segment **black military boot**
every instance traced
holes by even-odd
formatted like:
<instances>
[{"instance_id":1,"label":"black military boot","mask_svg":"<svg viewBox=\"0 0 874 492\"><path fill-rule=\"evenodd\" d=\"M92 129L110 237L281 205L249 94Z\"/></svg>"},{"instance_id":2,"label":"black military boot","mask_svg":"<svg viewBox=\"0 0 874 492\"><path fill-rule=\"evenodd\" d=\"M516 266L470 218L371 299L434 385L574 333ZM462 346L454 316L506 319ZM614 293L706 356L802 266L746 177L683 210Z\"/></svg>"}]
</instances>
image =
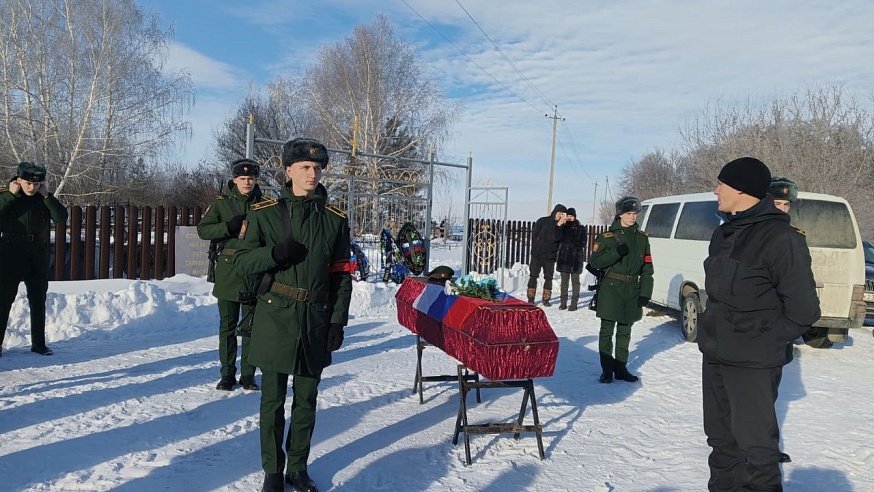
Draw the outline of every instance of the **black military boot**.
<instances>
[{"instance_id":1,"label":"black military boot","mask_svg":"<svg viewBox=\"0 0 874 492\"><path fill-rule=\"evenodd\" d=\"M32 345L31 352L46 356L50 356L53 355L53 351L45 345Z\"/></svg>"},{"instance_id":2,"label":"black military boot","mask_svg":"<svg viewBox=\"0 0 874 492\"><path fill-rule=\"evenodd\" d=\"M600 383L608 384L613 382L613 367L614 361L613 357L609 355L599 351L600 362L602 369L602 373L599 379Z\"/></svg>"},{"instance_id":3,"label":"black military boot","mask_svg":"<svg viewBox=\"0 0 874 492\"><path fill-rule=\"evenodd\" d=\"M273 473L269 474L265 474L264 482L261 491L264 492L284 492L285 488L284 486L283 477L282 473Z\"/></svg>"},{"instance_id":4,"label":"black military boot","mask_svg":"<svg viewBox=\"0 0 874 492\"><path fill-rule=\"evenodd\" d=\"M228 391L232 391L237 382L234 376L223 376L216 386L216 390Z\"/></svg>"},{"instance_id":5,"label":"black military boot","mask_svg":"<svg viewBox=\"0 0 874 492\"><path fill-rule=\"evenodd\" d=\"M620 362L618 360L614 362L614 371L616 379L628 382L636 382L640 379L638 377L632 374L627 370L625 362Z\"/></svg>"},{"instance_id":6,"label":"black military boot","mask_svg":"<svg viewBox=\"0 0 874 492\"><path fill-rule=\"evenodd\" d=\"M313 480L309 476L306 470L301 471L291 472L285 475L285 481L293 487L296 492L318 492L318 488Z\"/></svg>"},{"instance_id":7,"label":"black military boot","mask_svg":"<svg viewBox=\"0 0 874 492\"><path fill-rule=\"evenodd\" d=\"M239 382L241 386L244 390L256 391L260 389L258 385L255 381L254 375L249 376L241 376Z\"/></svg>"}]
</instances>

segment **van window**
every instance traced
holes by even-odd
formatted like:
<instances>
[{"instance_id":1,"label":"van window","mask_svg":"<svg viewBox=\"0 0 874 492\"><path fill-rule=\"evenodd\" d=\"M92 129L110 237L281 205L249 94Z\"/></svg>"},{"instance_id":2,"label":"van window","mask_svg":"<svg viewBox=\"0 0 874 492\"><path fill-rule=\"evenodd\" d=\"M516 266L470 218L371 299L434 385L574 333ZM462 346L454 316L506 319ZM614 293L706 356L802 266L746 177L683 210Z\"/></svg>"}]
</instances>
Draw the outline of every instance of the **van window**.
<instances>
[{"instance_id":1,"label":"van window","mask_svg":"<svg viewBox=\"0 0 874 492\"><path fill-rule=\"evenodd\" d=\"M650 237L661 238L669 238L679 207L679 203L670 203L668 204L653 204L647 221L646 232Z\"/></svg>"},{"instance_id":2,"label":"van window","mask_svg":"<svg viewBox=\"0 0 874 492\"><path fill-rule=\"evenodd\" d=\"M711 201L693 202L685 203L680 215L675 235L675 239L700 240L710 241L713 232L722 222L722 218L718 212L718 204L716 200Z\"/></svg>"},{"instance_id":3,"label":"van window","mask_svg":"<svg viewBox=\"0 0 874 492\"><path fill-rule=\"evenodd\" d=\"M853 249L857 246L855 231L847 206L839 202L824 201L809 199L794 201L789 212L792 225L804 230L808 247L815 247Z\"/></svg>"},{"instance_id":4,"label":"van window","mask_svg":"<svg viewBox=\"0 0 874 492\"><path fill-rule=\"evenodd\" d=\"M641 210L636 221L636 222L640 227L642 225L642 221L646 216L647 209L649 208L649 205L641 205Z\"/></svg>"}]
</instances>

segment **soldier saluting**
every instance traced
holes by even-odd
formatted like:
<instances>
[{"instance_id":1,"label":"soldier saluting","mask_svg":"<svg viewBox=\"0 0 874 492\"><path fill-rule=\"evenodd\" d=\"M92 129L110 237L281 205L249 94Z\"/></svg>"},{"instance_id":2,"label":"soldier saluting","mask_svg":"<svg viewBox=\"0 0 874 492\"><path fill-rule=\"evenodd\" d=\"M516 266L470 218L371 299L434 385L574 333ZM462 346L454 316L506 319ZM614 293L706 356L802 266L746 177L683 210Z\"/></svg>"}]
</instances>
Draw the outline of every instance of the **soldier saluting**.
<instances>
[{"instance_id":1,"label":"soldier saluting","mask_svg":"<svg viewBox=\"0 0 874 492\"><path fill-rule=\"evenodd\" d=\"M236 375L237 339L236 329L242 313L244 319L250 310L250 305L241 302L240 295L246 288L245 279L234 269L233 258L248 212L262 197L261 189L256 182L260 173L258 162L248 159L238 159L231 164L233 178L228 183L228 191L214 200L197 226L198 237L212 241L211 249L217 256L215 260L215 281L213 294L216 298L220 317L219 336L220 380L215 389L229 391L237 384ZM246 390L259 390L254 378L255 367L248 362L249 336L243 336L239 384Z\"/></svg>"},{"instance_id":2,"label":"soldier saluting","mask_svg":"<svg viewBox=\"0 0 874 492\"><path fill-rule=\"evenodd\" d=\"M249 361L262 370L260 421L261 457L265 477L262 491L284 491L283 478L299 492L317 492L317 487L306 471L311 437L315 425L317 392L322 370L333 362L331 353L341 347L351 298L350 232L345 213L326 204L327 192L319 180L328 163L327 149L323 144L311 139L295 139L284 143L282 153L287 179L279 200L268 200L253 207L247 229L239 243L234 259L237 270L243 275L264 275L273 282L261 281L252 329ZM291 425L285 438L285 404L290 377L292 385Z\"/></svg>"},{"instance_id":3,"label":"soldier saluting","mask_svg":"<svg viewBox=\"0 0 874 492\"><path fill-rule=\"evenodd\" d=\"M45 308L48 285L49 243L50 221L65 224L68 216L67 209L49 192L45 182L47 169L40 165L28 162L20 162L17 169L17 174L7 186L0 187L0 355L11 308L21 281L25 283L30 312L31 328L31 352L43 355L52 355L53 351L45 344Z\"/></svg>"}]
</instances>

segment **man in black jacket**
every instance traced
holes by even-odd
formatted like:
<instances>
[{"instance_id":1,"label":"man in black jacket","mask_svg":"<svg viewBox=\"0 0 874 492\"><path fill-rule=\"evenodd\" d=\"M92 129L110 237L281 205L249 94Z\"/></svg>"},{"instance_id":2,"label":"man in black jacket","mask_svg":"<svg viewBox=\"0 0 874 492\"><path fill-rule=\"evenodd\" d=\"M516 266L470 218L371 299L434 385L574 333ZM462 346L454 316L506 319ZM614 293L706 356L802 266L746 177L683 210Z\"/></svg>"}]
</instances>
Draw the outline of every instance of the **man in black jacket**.
<instances>
[{"instance_id":1,"label":"man in black jacket","mask_svg":"<svg viewBox=\"0 0 874 492\"><path fill-rule=\"evenodd\" d=\"M561 226L565 224L567 208L561 204L556 204L549 216L542 217L537 220L533 227L530 265L529 263L530 274L527 286L527 302L534 304L537 284L541 269L543 270L544 282L542 297L544 307L550 306L551 292L557 254L561 238Z\"/></svg>"},{"instance_id":2,"label":"man in black jacket","mask_svg":"<svg viewBox=\"0 0 874 492\"><path fill-rule=\"evenodd\" d=\"M711 475L708 485L710 491L782 491L778 423L774 407L786 357L786 345L806 331L821 316L809 252L803 232L789 225L789 216L775 208L770 197L766 197L771 178L769 169L759 159L744 157L728 162L720 172L716 189L719 210L727 220L713 233L705 266L706 309L699 317L699 348L703 354L702 380L704 427L712 451L708 461Z\"/></svg>"}]
</instances>

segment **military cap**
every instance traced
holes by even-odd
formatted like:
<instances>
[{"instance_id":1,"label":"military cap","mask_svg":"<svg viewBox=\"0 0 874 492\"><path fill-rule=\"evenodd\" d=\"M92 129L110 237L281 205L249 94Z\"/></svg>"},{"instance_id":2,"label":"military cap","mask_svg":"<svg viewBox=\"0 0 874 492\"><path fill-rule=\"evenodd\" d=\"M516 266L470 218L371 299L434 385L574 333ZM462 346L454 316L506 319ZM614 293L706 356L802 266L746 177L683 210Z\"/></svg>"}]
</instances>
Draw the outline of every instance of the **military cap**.
<instances>
[{"instance_id":1,"label":"military cap","mask_svg":"<svg viewBox=\"0 0 874 492\"><path fill-rule=\"evenodd\" d=\"M260 167L258 163L248 158L236 159L231 165L233 177L246 176L258 177L260 174Z\"/></svg>"},{"instance_id":2,"label":"military cap","mask_svg":"<svg viewBox=\"0 0 874 492\"><path fill-rule=\"evenodd\" d=\"M618 216L628 212L641 212L641 205L640 201L637 197L631 196L624 196L617 201L615 205L615 215Z\"/></svg>"},{"instance_id":3,"label":"military cap","mask_svg":"<svg viewBox=\"0 0 874 492\"><path fill-rule=\"evenodd\" d=\"M798 199L798 188L796 183L787 177L781 176L772 177L768 193L772 195L774 199L781 200L787 200L791 203Z\"/></svg>"},{"instance_id":4,"label":"military cap","mask_svg":"<svg viewBox=\"0 0 874 492\"><path fill-rule=\"evenodd\" d=\"M426 274L427 277L433 280L437 280L444 281L449 279L453 277L455 273L454 269L445 265L441 265L436 267Z\"/></svg>"},{"instance_id":5,"label":"military cap","mask_svg":"<svg viewBox=\"0 0 874 492\"><path fill-rule=\"evenodd\" d=\"M297 138L288 141L283 145L282 158L281 158L283 166L289 166L297 162L308 161L319 163L324 170L327 167L329 159L326 146L316 140L304 138Z\"/></svg>"},{"instance_id":6,"label":"military cap","mask_svg":"<svg viewBox=\"0 0 874 492\"><path fill-rule=\"evenodd\" d=\"M30 182L41 182L45 181L46 175L46 170L44 166L29 162L22 162L18 164L17 175L20 178Z\"/></svg>"}]
</instances>

